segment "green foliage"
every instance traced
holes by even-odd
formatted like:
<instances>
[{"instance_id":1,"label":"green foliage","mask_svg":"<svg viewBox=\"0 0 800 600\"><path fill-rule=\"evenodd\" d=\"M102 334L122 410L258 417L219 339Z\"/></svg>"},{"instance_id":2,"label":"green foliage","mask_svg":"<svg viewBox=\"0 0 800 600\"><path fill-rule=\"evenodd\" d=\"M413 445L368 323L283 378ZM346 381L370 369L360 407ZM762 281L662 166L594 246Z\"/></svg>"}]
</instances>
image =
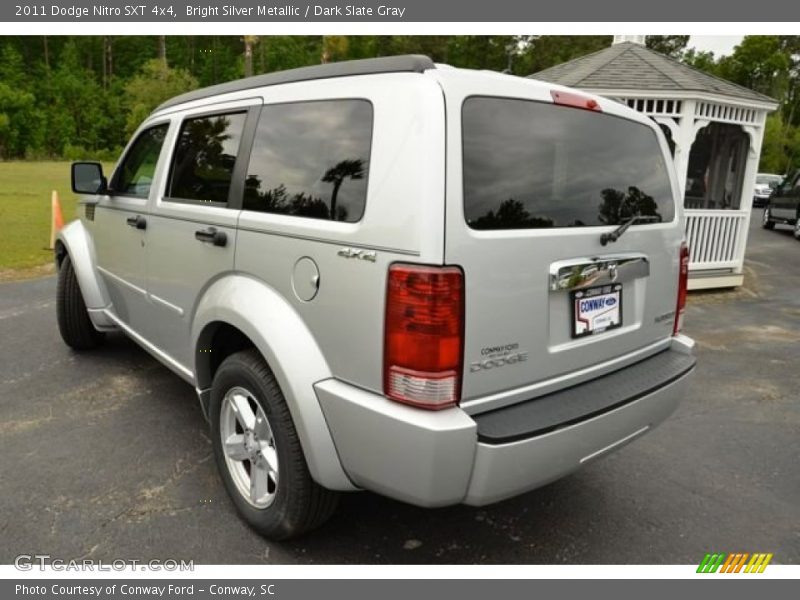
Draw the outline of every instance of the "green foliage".
<instances>
[{"instance_id":1,"label":"green foliage","mask_svg":"<svg viewBox=\"0 0 800 600\"><path fill-rule=\"evenodd\" d=\"M521 39L520 43L522 47L514 68L514 73L522 75L528 75L587 54L599 51L611 45L613 36L594 36L578 35L576 36L529 36Z\"/></svg>"},{"instance_id":2,"label":"green foliage","mask_svg":"<svg viewBox=\"0 0 800 600\"><path fill-rule=\"evenodd\" d=\"M730 56L722 57L718 64L718 74L725 78L760 92L779 99L785 94L788 81L788 69L790 65L790 58L782 50L779 36L746 36Z\"/></svg>"},{"instance_id":3,"label":"green foliage","mask_svg":"<svg viewBox=\"0 0 800 600\"><path fill-rule=\"evenodd\" d=\"M161 103L175 96L196 88L198 84L196 79L185 70L170 68L163 60L153 59L144 64L139 73L130 80L125 87L125 95L128 114L126 125L126 132L131 135L143 120Z\"/></svg>"},{"instance_id":4,"label":"green foliage","mask_svg":"<svg viewBox=\"0 0 800 600\"><path fill-rule=\"evenodd\" d=\"M166 63L159 58L159 36L0 36L0 159L27 158L112 158L143 119L162 101L192 88L216 84L244 76L245 36L170 36L165 38ZM365 35L361 36L260 36L252 46L252 70L257 74L334 61L412 53L428 55L436 61L462 67L510 72L524 76L609 46L612 36L407 36ZM800 36L746 36L730 57L719 57L687 47L688 36L647 36L647 46L694 67L770 95L781 103L780 114L769 121L765 138L762 168L800 162L796 136L800 122Z\"/></svg>"},{"instance_id":5,"label":"green foliage","mask_svg":"<svg viewBox=\"0 0 800 600\"><path fill-rule=\"evenodd\" d=\"M676 35L668 36L650 35L646 37L646 46L649 48L673 58L681 58L688 43L690 36L686 35Z\"/></svg>"},{"instance_id":6,"label":"green foliage","mask_svg":"<svg viewBox=\"0 0 800 600\"><path fill-rule=\"evenodd\" d=\"M0 80L0 157L19 156L24 154L27 142L38 132L34 121L35 117L34 96L28 92L12 88Z\"/></svg>"},{"instance_id":7,"label":"green foliage","mask_svg":"<svg viewBox=\"0 0 800 600\"><path fill-rule=\"evenodd\" d=\"M768 117L766 125L760 164L760 171L779 174L785 174L792 170L793 166L800 160L800 127L790 125L783 120L781 113L777 112Z\"/></svg>"},{"instance_id":8,"label":"green foliage","mask_svg":"<svg viewBox=\"0 0 800 600\"><path fill-rule=\"evenodd\" d=\"M681 60L686 64L702 71L716 75L717 73L717 63L713 52L707 51L699 51L694 48L690 48L683 53Z\"/></svg>"}]
</instances>

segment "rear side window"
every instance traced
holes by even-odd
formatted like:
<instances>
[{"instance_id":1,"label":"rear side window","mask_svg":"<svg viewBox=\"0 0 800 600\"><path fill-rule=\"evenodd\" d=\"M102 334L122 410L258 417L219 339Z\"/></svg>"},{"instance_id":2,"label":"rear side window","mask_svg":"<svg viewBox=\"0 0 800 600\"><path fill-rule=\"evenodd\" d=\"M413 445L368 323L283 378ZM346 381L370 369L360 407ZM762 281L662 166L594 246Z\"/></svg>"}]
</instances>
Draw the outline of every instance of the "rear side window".
<instances>
[{"instance_id":1,"label":"rear side window","mask_svg":"<svg viewBox=\"0 0 800 600\"><path fill-rule=\"evenodd\" d=\"M116 176L116 180L112 185L115 194L144 198L148 198L155 172L156 166L169 125L165 123L144 130L133 143L121 163Z\"/></svg>"},{"instance_id":2,"label":"rear side window","mask_svg":"<svg viewBox=\"0 0 800 600\"><path fill-rule=\"evenodd\" d=\"M183 123L176 144L167 196L172 199L222 203L227 203L231 181L246 117L244 112L185 119Z\"/></svg>"},{"instance_id":3,"label":"rear side window","mask_svg":"<svg viewBox=\"0 0 800 600\"><path fill-rule=\"evenodd\" d=\"M473 96L464 101L462 112L464 192L465 215L469 226L476 229L513 229L615 225L634 215L658 216L663 221L672 221L674 214L674 204L666 163L655 133L644 125L602 113L525 100Z\"/></svg>"},{"instance_id":4,"label":"rear side window","mask_svg":"<svg viewBox=\"0 0 800 600\"><path fill-rule=\"evenodd\" d=\"M303 102L264 106L261 112L246 178L243 208L247 210L349 222L361 220L366 200L373 118L372 105L367 100L349 100Z\"/></svg>"}]
</instances>

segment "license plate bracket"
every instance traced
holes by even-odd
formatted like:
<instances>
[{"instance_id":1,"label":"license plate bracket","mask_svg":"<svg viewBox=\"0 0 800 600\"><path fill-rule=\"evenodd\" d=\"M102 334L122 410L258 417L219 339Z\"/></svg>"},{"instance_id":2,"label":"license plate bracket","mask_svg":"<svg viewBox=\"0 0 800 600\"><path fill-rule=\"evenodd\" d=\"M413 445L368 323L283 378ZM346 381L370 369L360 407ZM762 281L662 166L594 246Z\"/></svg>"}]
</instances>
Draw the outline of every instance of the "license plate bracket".
<instances>
[{"instance_id":1,"label":"license plate bracket","mask_svg":"<svg viewBox=\"0 0 800 600\"><path fill-rule=\"evenodd\" d=\"M598 334L621 327L622 323L622 310L623 292L621 283L614 283L570 292L572 323L572 329L571 333L573 338L580 338Z\"/></svg>"}]
</instances>

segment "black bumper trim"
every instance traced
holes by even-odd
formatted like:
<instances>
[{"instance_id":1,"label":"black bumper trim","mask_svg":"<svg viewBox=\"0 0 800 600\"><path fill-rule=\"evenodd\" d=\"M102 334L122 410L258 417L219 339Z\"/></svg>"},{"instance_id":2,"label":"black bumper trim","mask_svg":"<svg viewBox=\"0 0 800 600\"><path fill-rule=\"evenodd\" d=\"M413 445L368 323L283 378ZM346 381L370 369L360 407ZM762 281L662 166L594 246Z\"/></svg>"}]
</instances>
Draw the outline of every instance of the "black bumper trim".
<instances>
[{"instance_id":1,"label":"black bumper trim","mask_svg":"<svg viewBox=\"0 0 800 600\"><path fill-rule=\"evenodd\" d=\"M477 424L478 441L489 444L503 444L530 438L581 422L615 409L655 392L685 376L695 367L696 357L672 350L666 350L632 365L572 387L503 408L471 416Z\"/></svg>"}]
</instances>

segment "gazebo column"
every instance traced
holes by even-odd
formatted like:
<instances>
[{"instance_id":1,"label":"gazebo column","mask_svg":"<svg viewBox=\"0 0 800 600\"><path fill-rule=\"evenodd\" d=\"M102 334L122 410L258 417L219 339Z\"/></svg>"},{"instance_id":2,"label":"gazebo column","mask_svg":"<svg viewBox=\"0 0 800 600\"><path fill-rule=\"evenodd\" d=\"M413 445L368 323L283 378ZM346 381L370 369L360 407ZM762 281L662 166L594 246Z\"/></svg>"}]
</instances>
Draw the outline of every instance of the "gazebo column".
<instances>
[{"instance_id":1,"label":"gazebo column","mask_svg":"<svg viewBox=\"0 0 800 600\"><path fill-rule=\"evenodd\" d=\"M742 194L740 200L740 209L745 215L741 241L739 249L739 258L740 264L736 273L742 273L746 244L749 228L755 183L759 165L766 119L766 112L762 112L757 125L741 127L749 135L749 145L742 187Z\"/></svg>"},{"instance_id":2,"label":"gazebo column","mask_svg":"<svg viewBox=\"0 0 800 600\"><path fill-rule=\"evenodd\" d=\"M684 198L686 193L686 184L687 180L690 154L697 132L694 126L695 122L694 118L695 114L696 102L693 100L684 100L682 107L681 116L678 123L676 135L674 135L675 149L674 161L678 179L681 202Z\"/></svg>"}]
</instances>

